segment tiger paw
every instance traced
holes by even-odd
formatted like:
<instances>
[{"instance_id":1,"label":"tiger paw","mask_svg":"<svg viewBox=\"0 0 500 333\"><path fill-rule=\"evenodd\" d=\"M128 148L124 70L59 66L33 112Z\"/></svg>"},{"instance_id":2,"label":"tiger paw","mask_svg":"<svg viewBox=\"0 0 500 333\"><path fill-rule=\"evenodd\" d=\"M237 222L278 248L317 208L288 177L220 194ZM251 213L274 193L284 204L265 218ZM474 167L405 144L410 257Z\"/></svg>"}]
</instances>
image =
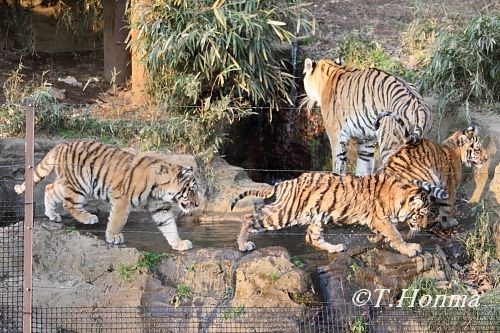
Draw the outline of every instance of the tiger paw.
<instances>
[{"instance_id":1,"label":"tiger paw","mask_svg":"<svg viewBox=\"0 0 500 333\"><path fill-rule=\"evenodd\" d=\"M88 219L85 221L81 223L85 224L89 224L90 225L98 223L99 221L98 217L95 215L90 214Z\"/></svg>"},{"instance_id":2,"label":"tiger paw","mask_svg":"<svg viewBox=\"0 0 500 333\"><path fill-rule=\"evenodd\" d=\"M47 213L46 211L45 215L49 218L50 221L61 222L62 220L61 216L59 215L61 214L55 213Z\"/></svg>"},{"instance_id":3,"label":"tiger paw","mask_svg":"<svg viewBox=\"0 0 500 333\"><path fill-rule=\"evenodd\" d=\"M193 248L192 242L188 240L180 240L175 247L173 245L172 247L174 250L181 251L189 250Z\"/></svg>"},{"instance_id":4,"label":"tiger paw","mask_svg":"<svg viewBox=\"0 0 500 333\"><path fill-rule=\"evenodd\" d=\"M423 251L420 245L415 243L406 243L405 245L401 246L400 245L399 251L400 253L405 255L409 257L413 257L417 254Z\"/></svg>"},{"instance_id":5,"label":"tiger paw","mask_svg":"<svg viewBox=\"0 0 500 333\"><path fill-rule=\"evenodd\" d=\"M346 246L343 244L334 245L332 244L328 244L328 247L327 245L326 250L330 253L334 253L341 252L346 250Z\"/></svg>"},{"instance_id":6,"label":"tiger paw","mask_svg":"<svg viewBox=\"0 0 500 333\"><path fill-rule=\"evenodd\" d=\"M246 252L254 250L256 247L256 246L253 242L249 241L242 244L239 244L239 250L243 252Z\"/></svg>"},{"instance_id":7,"label":"tiger paw","mask_svg":"<svg viewBox=\"0 0 500 333\"><path fill-rule=\"evenodd\" d=\"M25 189L25 185L23 184L19 185L15 185L14 189L17 194L21 194L24 193Z\"/></svg>"},{"instance_id":8,"label":"tiger paw","mask_svg":"<svg viewBox=\"0 0 500 333\"><path fill-rule=\"evenodd\" d=\"M111 235L107 233L106 234L106 242L109 243L117 245L118 244L124 243L124 237L122 233L117 234L115 235Z\"/></svg>"},{"instance_id":9,"label":"tiger paw","mask_svg":"<svg viewBox=\"0 0 500 333\"><path fill-rule=\"evenodd\" d=\"M372 234L367 236L368 241L372 243L377 243L383 240L384 236L381 234Z\"/></svg>"}]
</instances>

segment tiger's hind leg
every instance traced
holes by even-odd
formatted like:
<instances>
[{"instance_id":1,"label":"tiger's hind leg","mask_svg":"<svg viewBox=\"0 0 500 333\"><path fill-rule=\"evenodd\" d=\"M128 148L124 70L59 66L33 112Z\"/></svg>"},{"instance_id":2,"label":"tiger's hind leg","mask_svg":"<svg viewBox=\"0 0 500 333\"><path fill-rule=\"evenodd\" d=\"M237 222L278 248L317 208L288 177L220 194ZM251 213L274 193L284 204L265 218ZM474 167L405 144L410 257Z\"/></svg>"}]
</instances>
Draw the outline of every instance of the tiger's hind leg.
<instances>
[{"instance_id":1,"label":"tiger's hind leg","mask_svg":"<svg viewBox=\"0 0 500 333\"><path fill-rule=\"evenodd\" d=\"M376 142L375 140L366 140L358 142L357 154L358 154L356 165L356 175L361 176L367 175L372 173L374 169L375 165L375 161L374 157Z\"/></svg>"},{"instance_id":2,"label":"tiger's hind leg","mask_svg":"<svg viewBox=\"0 0 500 333\"><path fill-rule=\"evenodd\" d=\"M379 221L380 222L378 225L372 224L375 232L383 235L389 243L392 248L400 253L405 255L409 257L412 257L421 252L422 250L420 245L415 243L408 243L404 241L400 233L396 228L394 224L389 221Z\"/></svg>"},{"instance_id":3,"label":"tiger's hind leg","mask_svg":"<svg viewBox=\"0 0 500 333\"><path fill-rule=\"evenodd\" d=\"M110 202L111 204L111 208L105 235L106 235L106 242L114 244L120 244L124 242L124 237L121 231L122 231L123 227L127 221L130 209L129 201L125 198L111 198Z\"/></svg>"},{"instance_id":4,"label":"tiger's hind leg","mask_svg":"<svg viewBox=\"0 0 500 333\"><path fill-rule=\"evenodd\" d=\"M44 201L45 209L45 215L52 221L61 222L61 216L56 211L56 206L64 201L64 185L57 181L47 185L45 191Z\"/></svg>"},{"instance_id":5,"label":"tiger's hind leg","mask_svg":"<svg viewBox=\"0 0 500 333\"><path fill-rule=\"evenodd\" d=\"M64 187L64 194L63 207L79 222L83 224L94 224L99 222L98 217L90 213L83 208L84 204L87 202L87 198L78 191L74 190L66 184Z\"/></svg>"},{"instance_id":6,"label":"tiger's hind leg","mask_svg":"<svg viewBox=\"0 0 500 333\"><path fill-rule=\"evenodd\" d=\"M306 242L321 250L324 250L330 253L334 253L344 251L346 248L344 244L339 244L335 245L325 241L322 231L323 231L322 225L320 219L319 221L315 221L307 227Z\"/></svg>"}]
</instances>

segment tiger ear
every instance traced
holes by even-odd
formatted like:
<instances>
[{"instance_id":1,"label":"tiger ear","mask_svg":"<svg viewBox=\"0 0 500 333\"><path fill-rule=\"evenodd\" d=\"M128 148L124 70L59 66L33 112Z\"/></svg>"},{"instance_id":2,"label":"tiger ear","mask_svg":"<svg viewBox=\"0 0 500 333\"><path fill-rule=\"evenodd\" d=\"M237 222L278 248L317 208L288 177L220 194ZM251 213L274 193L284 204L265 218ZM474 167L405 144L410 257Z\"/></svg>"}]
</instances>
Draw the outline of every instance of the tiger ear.
<instances>
[{"instance_id":1,"label":"tiger ear","mask_svg":"<svg viewBox=\"0 0 500 333\"><path fill-rule=\"evenodd\" d=\"M304 62L304 67L303 74L308 75L309 75L313 72L314 68L314 64L315 65L313 60L309 58L306 58Z\"/></svg>"},{"instance_id":2,"label":"tiger ear","mask_svg":"<svg viewBox=\"0 0 500 333\"><path fill-rule=\"evenodd\" d=\"M460 146L464 146L468 143L470 142L470 133L469 133L466 131L464 131L459 137L459 142Z\"/></svg>"},{"instance_id":3,"label":"tiger ear","mask_svg":"<svg viewBox=\"0 0 500 333\"><path fill-rule=\"evenodd\" d=\"M473 138L473 136L478 134L478 128L472 125L463 130L461 135L459 137L459 142L461 146L462 146L470 142L471 138Z\"/></svg>"},{"instance_id":4,"label":"tiger ear","mask_svg":"<svg viewBox=\"0 0 500 333\"><path fill-rule=\"evenodd\" d=\"M465 131L467 132L471 132L476 135L478 134L478 128L475 126L472 125L468 127Z\"/></svg>"},{"instance_id":5,"label":"tiger ear","mask_svg":"<svg viewBox=\"0 0 500 333\"><path fill-rule=\"evenodd\" d=\"M343 56L342 55L338 55L340 56L334 59L334 63L340 66L344 66L345 64L345 60Z\"/></svg>"},{"instance_id":6,"label":"tiger ear","mask_svg":"<svg viewBox=\"0 0 500 333\"><path fill-rule=\"evenodd\" d=\"M190 167L185 167L181 169L182 170L178 173L177 177L179 181L183 181L184 179L192 177L194 174L194 172L193 167L189 166Z\"/></svg>"}]
</instances>

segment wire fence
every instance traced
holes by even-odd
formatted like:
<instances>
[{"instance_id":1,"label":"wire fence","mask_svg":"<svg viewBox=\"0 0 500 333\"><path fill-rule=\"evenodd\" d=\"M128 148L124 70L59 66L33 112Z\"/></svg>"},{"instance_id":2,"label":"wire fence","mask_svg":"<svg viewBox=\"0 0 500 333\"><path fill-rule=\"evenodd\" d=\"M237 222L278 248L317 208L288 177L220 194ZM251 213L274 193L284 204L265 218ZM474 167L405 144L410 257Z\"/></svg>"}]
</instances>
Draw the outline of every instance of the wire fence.
<instances>
[{"instance_id":1,"label":"wire fence","mask_svg":"<svg viewBox=\"0 0 500 333\"><path fill-rule=\"evenodd\" d=\"M216 301L210 306L193 304L189 306L156 306L110 307L93 305L88 307L44 307L36 306L32 308L31 327L32 332L53 332L57 333L82 332L294 332L480 332L500 332L500 305L482 305L476 308L457 306L449 308L433 307L415 308L401 307L388 304L377 306L370 304L358 307L352 303L330 304L314 303L314 305L291 307L261 307L229 306L227 297L215 297L208 293L200 296ZM23 281L24 276L23 247L25 238L23 219L25 215L23 202L11 202L0 203L0 332L21 332L27 328L23 326ZM36 296L43 289L62 289L81 292L81 287L45 286L41 284L33 284L33 292ZM246 171L275 173L280 172L304 172L307 170L297 170L259 169L247 168ZM333 234L325 233L325 236L336 236L346 238L366 236L370 233L356 231L350 234ZM146 238L151 235L152 231L127 229L124 232L141 233ZM20 168L26 166L20 162L16 165L1 165L0 168ZM283 232L281 236L294 235L303 236L303 233ZM125 288L114 292L127 294ZM138 123L128 122L133 126L140 126L143 122Z\"/></svg>"},{"instance_id":2,"label":"wire fence","mask_svg":"<svg viewBox=\"0 0 500 333\"><path fill-rule=\"evenodd\" d=\"M213 306L153 306L117 307L96 306L84 307L33 307L32 312L32 332L39 332L215 332L263 332L409 332L444 332L448 333L461 332L500 332L500 305L482 305L476 308L457 306L450 308L431 306L423 308L410 308L393 304L356 306L352 303L333 304L321 303L312 306L282 307L260 307L230 306L221 298ZM0 204L0 237L1 245L0 280L1 284L0 307L0 332L22 332L22 306L23 252L19 250L23 248L23 205L19 203L8 202ZM41 290L38 285L34 285L34 295Z\"/></svg>"},{"instance_id":3,"label":"wire fence","mask_svg":"<svg viewBox=\"0 0 500 333\"><path fill-rule=\"evenodd\" d=\"M15 328L22 326L23 290L23 244L24 240L23 223L19 223L22 219L24 215L23 211L24 205L9 202L0 202L0 332L16 332Z\"/></svg>"},{"instance_id":4,"label":"wire fence","mask_svg":"<svg viewBox=\"0 0 500 333\"><path fill-rule=\"evenodd\" d=\"M228 332L241 333L260 332L264 333L319 332L435 332L459 333L468 332L487 332L494 333L500 331L499 308L480 308L489 315L485 316L479 312L462 309L447 309L417 310L406 308L394 308L388 305L377 307L370 306L356 307L351 304L326 305L312 307L280 308L210 307L185 307L177 308L171 307L103 308L54 308L34 309L33 324L33 332L208 332L219 333Z\"/></svg>"}]
</instances>

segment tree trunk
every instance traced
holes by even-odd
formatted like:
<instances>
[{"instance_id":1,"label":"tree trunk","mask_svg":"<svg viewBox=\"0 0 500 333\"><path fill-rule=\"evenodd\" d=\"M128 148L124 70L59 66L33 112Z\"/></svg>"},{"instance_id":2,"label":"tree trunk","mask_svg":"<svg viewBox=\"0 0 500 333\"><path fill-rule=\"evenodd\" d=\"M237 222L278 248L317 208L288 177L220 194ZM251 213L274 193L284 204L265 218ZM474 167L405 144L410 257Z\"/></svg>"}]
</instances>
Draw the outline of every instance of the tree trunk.
<instances>
[{"instance_id":1,"label":"tree trunk","mask_svg":"<svg viewBox=\"0 0 500 333\"><path fill-rule=\"evenodd\" d=\"M131 62L132 66L132 82L133 101L137 104L144 104L148 99L147 88L148 74L147 69L144 63L144 54L138 51L134 45L138 36L138 32L135 28L131 30L132 54ZM143 14L144 10L149 5L151 0L132 0L131 24L133 25L137 22L144 19Z\"/></svg>"},{"instance_id":2,"label":"tree trunk","mask_svg":"<svg viewBox=\"0 0 500 333\"><path fill-rule=\"evenodd\" d=\"M114 1L103 1L104 19L104 75L105 79L115 84L124 84L131 74L130 59L130 53L126 46L126 40L129 31L128 27L128 23L125 17L126 5L126 0L118 0Z\"/></svg>"}]
</instances>

